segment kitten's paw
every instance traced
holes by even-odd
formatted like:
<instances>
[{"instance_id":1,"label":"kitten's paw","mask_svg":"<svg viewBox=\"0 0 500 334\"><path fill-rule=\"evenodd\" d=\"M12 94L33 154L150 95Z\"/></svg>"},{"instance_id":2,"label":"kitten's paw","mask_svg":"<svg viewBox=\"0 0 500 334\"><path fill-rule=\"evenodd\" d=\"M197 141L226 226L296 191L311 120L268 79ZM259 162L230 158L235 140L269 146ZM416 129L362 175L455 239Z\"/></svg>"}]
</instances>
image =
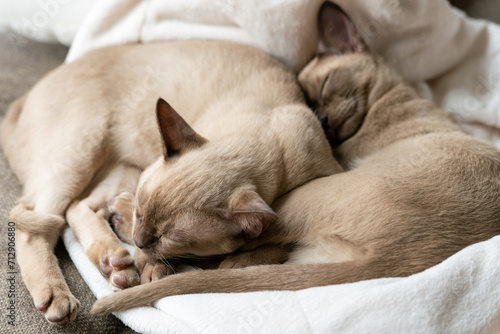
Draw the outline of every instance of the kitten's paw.
<instances>
[{"instance_id":1,"label":"kitten's paw","mask_svg":"<svg viewBox=\"0 0 500 334\"><path fill-rule=\"evenodd\" d=\"M251 251L249 251L228 255L222 262L219 267L219 269L243 268L251 266L259 265L278 264L283 262L286 258L287 253L283 251L283 248L272 246L267 246Z\"/></svg>"},{"instance_id":2,"label":"kitten's paw","mask_svg":"<svg viewBox=\"0 0 500 334\"><path fill-rule=\"evenodd\" d=\"M252 250L235 253L228 255L222 262L219 267L219 269L245 268L250 266L276 264L284 263L287 259L292 246L291 245L271 244L260 246Z\"/></svg>"},{"instance_id":3,"label":"kitten's paw","mask_svg":"<svg viewBox=\"0 0 500 334\"><path fill-rule=\"evenodd\" d=\"M168 266L163 262L152 259L141 250L136 248L135 259L135 264L139 271L140 275L141 284L148 283L153 281L158 280L164 277L175 273L172 266Z\"/></svg>"},{"instance_id":4,"label":"kitten's paw","mask_svg":"<svg viewBox=\"0 0 500 334\"><path fill-rule=\"evenodd\" d=\"M223 260L219 266L219 269L232 269L249 267L250 266L262 264L258 261L255 261L252 257L245 253L241 253L241 254L230 255L225 259Z\"/></svg>"},{"instance_id":5,"label":"kitten's paw","mask_svg":"<svg viewBox=\"0 0 500 334\"><path fill-rule=\"evenodd\" d=\"M158 261L152 261L148 261L144 263L143 267L139 269L141 273L141 284L147 283L158 280L166 276L174 273L173 269L169 267L162 262Z\"/></svg>"},{"instance_id":6,"label":"kitten's paw","mask_svg":"<svg viewBox=\"0 0 500 334\"><path fill-rule=\"evenodd\" d=\"M78 311L80 307L80 303L65 286L65 284L57 285L42 284L33 291L32 292L34 303L37 308L45 314L45 318L50 322L62 326L75 319Z\"/></svg>"},{"instance_id":7,"label":"kitten's paw","mask_svg":"<svg viewBox=\"0 0 500 334\"><path fill-rule=\"evenodd\" d=\"M101 260L100 267L102 275L108 279L111 287L115 291L128 288L140 284L139 275L134 263L133 259L127 251L124 249L118 252L118 254L113 255L113 252L105 253Z\"/></svg>"},{"instance_id":8,"label":"kitten's paw","mask_svg":"<svg viewBox=\"0 0 500 334\"><path fill-rule=\"evenodd\" d=\"M133 246L132 229L133 211L133 207L134 195L128 192L124 192L113 198L108 201L108 209L110 213L109 217L109 222L115 232L121 240Z\"/></svg>"}]
</instances>

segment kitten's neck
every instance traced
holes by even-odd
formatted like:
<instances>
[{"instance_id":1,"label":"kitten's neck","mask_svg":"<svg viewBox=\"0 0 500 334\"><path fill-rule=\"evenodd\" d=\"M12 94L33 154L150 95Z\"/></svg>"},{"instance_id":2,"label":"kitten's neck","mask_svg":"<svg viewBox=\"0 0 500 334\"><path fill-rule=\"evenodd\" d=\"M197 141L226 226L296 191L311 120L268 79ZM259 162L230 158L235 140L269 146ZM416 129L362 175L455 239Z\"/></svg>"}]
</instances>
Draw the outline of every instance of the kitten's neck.
<instances>
[{"instance_id":1,"label":"kitten's neck","mask_svg":"<svg viewBox=\"0 0 500 334\"><path fill-rule=\"evenodd\" d=\"M218 149L225 152L223 156L227 157L226 162L234 166L234 173L238 174L237 179L247 182L256 187L258 193L268 204L272 203L276 198L313 179L333 174L343 170L333 157L330 147L318 121L311 111L304 105L298 104L278 107L272 110L272 116L267 119L265 126L257 122L244 125L245 130L240 133L233 133L217 141Z\"/></svg>"}]
</instances>

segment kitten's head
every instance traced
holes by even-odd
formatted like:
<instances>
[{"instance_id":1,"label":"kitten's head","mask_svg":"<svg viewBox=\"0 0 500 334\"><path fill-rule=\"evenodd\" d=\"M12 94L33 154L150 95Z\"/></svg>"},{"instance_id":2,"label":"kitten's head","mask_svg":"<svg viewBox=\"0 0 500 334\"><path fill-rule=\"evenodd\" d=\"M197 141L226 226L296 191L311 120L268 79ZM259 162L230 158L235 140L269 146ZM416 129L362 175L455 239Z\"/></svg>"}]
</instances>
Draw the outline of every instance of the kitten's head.
<instances>
[{"instance_id":1,"label":"kitten's head","mask_svg":"<svg viewBox=\"0 0 500 334\"><path fill-rule=\"evenodd\" d=\"M317 55L299 74L299 81L311 106L321 121L326 134L332 145L337 145L350 138L359 130L370 107L390 87L394 85L395 76L391 69L378 57L369 52L363 39L346 13L339 6L326 1L321 8L318 17L319 39Z\"/></svg>"},{"instance_id":2,"label":"kitten's head","mask_svg":"<svg viewBox=\"0 0 500 334\"><path fill-rule=\"evenodd\" d=\"M136 245L151 257L155 259L189 256L202 257L229 253L235 251L250 239L258 236L277 216L259 195L238 168L237 155L209 142L194 131L168 103L161 99L157 102L157 119L163 143L163 157L146 170L141 177L137 193L133 221L133 235Z\"/></svg>"}]
</instances>

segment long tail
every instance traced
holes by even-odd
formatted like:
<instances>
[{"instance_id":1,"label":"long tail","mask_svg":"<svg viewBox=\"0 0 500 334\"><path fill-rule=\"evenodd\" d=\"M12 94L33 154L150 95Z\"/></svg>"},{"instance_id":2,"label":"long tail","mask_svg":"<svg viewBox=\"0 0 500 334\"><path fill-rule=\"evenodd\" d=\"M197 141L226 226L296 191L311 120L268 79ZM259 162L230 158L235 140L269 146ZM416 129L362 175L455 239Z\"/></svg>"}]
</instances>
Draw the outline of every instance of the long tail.
<instances>
[{"instance_id":1,"label":"long tail","mask_svg":"<svg viewBox=\"0 0 500 334\"><path fill-rule=\"evenodd\" d=\"M405 272L400 271L396 266L391 266L387 262L372 260L368 262L354 262L295 265L291 264L258 266L239 269L225 269L198 271L176 274L157 281L121 291L100 299L93 305L92 314L102 314L125 310L135 307L146 305L163 297L186 294L211 293L248 292L270 290L298 290L313 287L355 282L365 280L391 276L407 276L424 268L414 268Z\"/></svg>"}]
</instances>

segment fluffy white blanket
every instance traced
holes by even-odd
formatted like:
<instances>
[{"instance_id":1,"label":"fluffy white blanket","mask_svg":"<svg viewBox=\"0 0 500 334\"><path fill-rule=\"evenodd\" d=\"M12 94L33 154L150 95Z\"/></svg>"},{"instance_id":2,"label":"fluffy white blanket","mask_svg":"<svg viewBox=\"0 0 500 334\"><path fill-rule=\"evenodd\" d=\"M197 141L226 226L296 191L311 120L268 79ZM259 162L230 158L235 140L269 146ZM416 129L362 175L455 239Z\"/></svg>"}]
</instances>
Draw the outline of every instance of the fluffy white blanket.
<instances>
[{"instance_id":1,"label":"fluffy white blanket","mask_svg":"<svg viewBox=\"0 0 500 334\"><path fill-rule=\"evenodd\" d=\"M145 333L346 333L500 333L500 236L491 240L471 246L439 265L409 278L391 278L291 292L266 292L239 294L214 294L171 297L161 300L154 308L148 307L115 314L132 328ZM491 140L500 148L499 114L500 106L500 27L484 21L468 19L463 13L451 8L446 0L336 0L338 4L351 16L372 50L384 55L412 82L427 81L438 105L454 112L474 135ZM68 57L68 62L97 47L126 43L144 43L159 40L201 38L232 40L260 47L298 71L314 54L317 40L316 15L323 0L148 0L108 0L98 2L85 19L74 41ZM68 229L64 236L66 247L82 275L98 298L112 292Z\"/></svg>"},{"instance_id":2,"label":"fluffy white blanket","mask_svg":"<svg viewBox=\"0 0 500 334\"><path fill-rule=\"evenodd\" d=\"M207 294L167 297L156 303L156 307L142 307L114 314L127 325L140 333L176 334L199 333L209 334L228 333L248 334L253 333L378 333L467 334L474 333L495 334L500 332L500 262L500 235L488 241L472 245L438 265L408 278L390 278L373 280L356 283L314 288L293 292L268 291L248 293L222 294ZM69 227L63 237L69 253L83 277L97 298L113 293L99 271L90 261Z\"/></svg>"}]
</instances>

